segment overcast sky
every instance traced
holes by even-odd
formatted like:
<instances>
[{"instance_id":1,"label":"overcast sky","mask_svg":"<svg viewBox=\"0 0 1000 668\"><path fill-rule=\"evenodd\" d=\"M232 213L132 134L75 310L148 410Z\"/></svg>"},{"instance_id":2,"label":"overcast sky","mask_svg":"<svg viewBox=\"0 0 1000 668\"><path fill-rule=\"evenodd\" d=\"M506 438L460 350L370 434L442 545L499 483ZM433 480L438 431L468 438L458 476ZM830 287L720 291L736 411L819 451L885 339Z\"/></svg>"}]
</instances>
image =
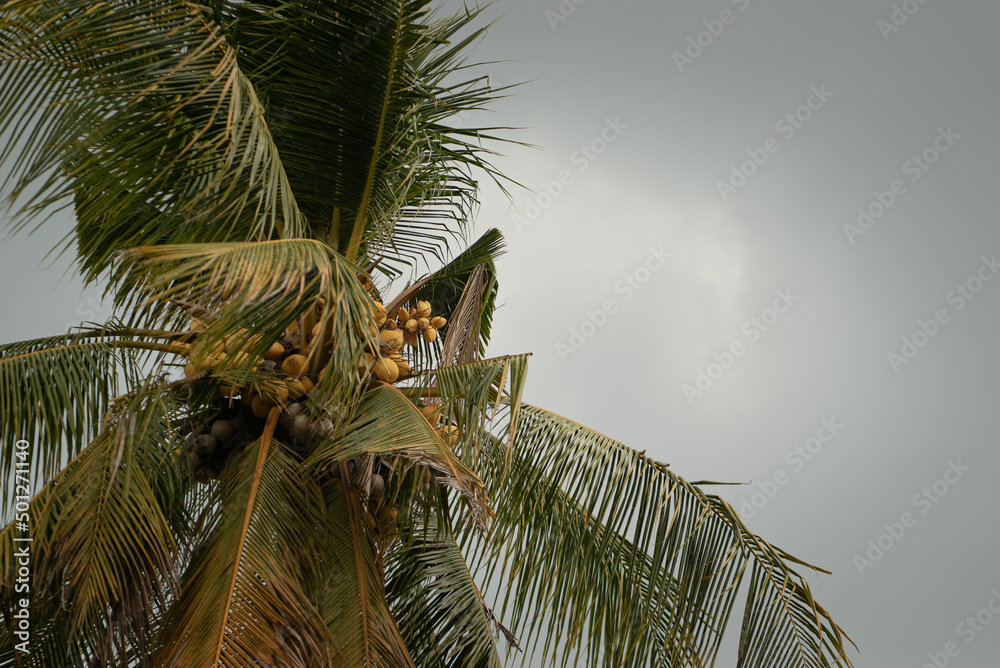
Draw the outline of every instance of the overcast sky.
<instances>
[{"instance_id":1,"label":"overcast sky","mask_svg":"<svg viewBox=\"0 0 1000 668\"><path fill-rule=\"evenodd\" d=\"M751 528L795 555L835 572L814 585L819 599L860 645L870 666L919 668L936 658L962 668L995 666L1000 647L1000 591L997 470L1000 275L998 81L1000 4L991 2L726 0L663 2L632 0L499 0L487 14L500 19L474 53L475 59L510 61L489 67L496 85L532 80L516 96L498 103L488 122L526 128L515 137L543 148L508 147L498 166L535 192L513 190L513 206L495 188L485 188L476 229L501 228L510 247L501 265L501 300L492 353L533 352L526 400L575 418L664 462L685 478L749 482L716 490L741 509ZM0 242L0 271L7 316L0 324L0 340L25 339L59 331L82 320L104 319L96 293L64 276L65 261L43 271L44 252L67 230L56 225L33 237Z\"/></svg>"}]
</instances>

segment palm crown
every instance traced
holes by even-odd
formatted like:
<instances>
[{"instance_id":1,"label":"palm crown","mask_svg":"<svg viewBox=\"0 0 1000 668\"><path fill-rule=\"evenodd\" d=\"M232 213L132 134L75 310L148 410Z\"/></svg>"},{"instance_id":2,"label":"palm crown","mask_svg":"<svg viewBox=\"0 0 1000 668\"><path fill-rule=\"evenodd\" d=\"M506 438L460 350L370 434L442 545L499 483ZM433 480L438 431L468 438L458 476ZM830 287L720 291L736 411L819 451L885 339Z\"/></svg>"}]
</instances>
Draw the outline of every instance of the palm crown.
<instances>
[{"instance_id":1,"label":"palm crown","mask_svg":"<svg viewBox=\"0 0 1000 668\"><path fill-rule=\"evenodd\" d=\"M527 356L484 359L493 316L502 239L495 229L469 243L477 173L501 179L488 162L493 128L459 129L447 121L498 96L481 76L462 76L478 10L440 18L425 0L242 2L9 0L0 6L0 129L9 139L0 158L12 170L3 193L22 229L69 205L75 215L75 253L85 279L104 282L121 318L60 336L0 346L0 409L6 518L19 517L0 533L4 666L496 666L540 659L561 665L704 666L713 664L730 614L743 601L739 666L849 666L843 634L794 568L809 567L750 532L727 503L674 475L666 465L563 417L522 402ZM31 527L30 653L24 653L17 618L21 518ZM18 458L31 463L34 496L27 505L13 502L28 484ZM417 281L419 266L442 266Z\"/></svg>"}]
</instances>

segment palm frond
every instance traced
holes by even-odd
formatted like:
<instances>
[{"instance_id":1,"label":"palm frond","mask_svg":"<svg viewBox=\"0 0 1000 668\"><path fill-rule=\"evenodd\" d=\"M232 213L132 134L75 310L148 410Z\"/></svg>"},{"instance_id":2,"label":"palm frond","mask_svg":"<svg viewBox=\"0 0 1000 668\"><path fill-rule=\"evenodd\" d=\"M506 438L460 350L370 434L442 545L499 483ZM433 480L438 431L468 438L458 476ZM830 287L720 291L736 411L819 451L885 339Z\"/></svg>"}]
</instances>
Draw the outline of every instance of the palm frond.
<instances>
[{"instance_id":1,"label":"palm frond","mask_svg":"<svg viewBox=\"0 0 1000 668\"><path fill-rule=\"evenodd\" d=\"M17 152L6 196L9 205L25 196L17 208L23 225L77 194L76 209L82 231L121 226L125 217L141 214L143 226L118 240L106 236L104 245L87 248L93 272L111 248L122 249L121 241L150 243L302 236L307 230L266 120L264 103L240 68L237 56L208 9L192 2L156 0L98 2L68 0L57 5L39 0L11 0L0 8L0 129L12 139L0 153L0 162L7 162Z\"/></svg>"},{"instance_id":2,"label":"palm frond","mask_svg":"<svg viewBox=\"0 0 1000 668\"><path fill-rule=\"evenodd\" d=\"M209 313L206 331L199 335L193 354L204 354L226 338L236 336L239 347L248 353L241 368L245 375L251 373L253 364L297 317L323 300L322 312L316 321L327 334L330 351L318 348L310 357L313 373L326 366L334 369L321 388L344 399L355 395L359 387L357 364L374 323L373 304L357 277L362 272L321 241L296 239L263 242L144 247L131 250L127 276L121 279L119 298L124 305L151 304L136 317L139 323L163 325L178 313L169 303L176 300L193 303Z\"/></svg>"},{"instance_id":3,"label":"palm frond","mask_svg":"<svg viewBox=\"0 0 1000 668\"><path fill-rule=\"evenodd\" d=\"M392 385L381 385L367 394L349 423L333 438L318 445L305 463L319 472L329 472L340 466L340 462L366 455L394 455L437 472L440 483L458 491L468 503L475 523L482 527L488 512L486 490L481 480L450 449L408 398Z\"/></svg>"},{"instance_id":4,"label":"palm frond","mask_svg":"<svg viewBox=\"0 0 1000 668\"><path fill-rule=\"evenodd\" d=\"M18 565L15 548L25 545L15 541L26 518L34 539L31 545L33 570L31 583L39 624L33 631L33 639L45 645L44 620L51 620L54 639L77 646L77 651L109 661L111 652L129 648L141 653L151 637L148 622L155 610L164 610L168 596L177 591L172 570L177 547L167 516L184 492L182 459L173 451L176 438L171 425L172 403L153 386L130 396L97 436L64 471L37 494L23 515L0 531L0 541L5 551L0 558L3 598L7 609L16 598Z\"/></svg>"},{"instance_id":5,"label":"palm frond","mask_svg":"<svg viewBox=\"0 0 1000 668\"><path fill-rule=\"evenodd\" d=\"M579 663L596 666L608 661L624 666L691 666L712 665L744 575L749 568L752 584L741 634L741 666L776 665L802 667L852 665L845 651L849 639L812 597L807 581L794 570L799 566L819 570L775 548L749 530L723 499L703 492L644 455L572 421L536 407L523 405L514 450L514 463L506 477L510 491L498 499L493 534L494 546L482 554L490 585L509 587L502 614L511 614L512 629L522 636L560 638L572 649L586 637L587 648ZM503 466L504 457L497 439L492 459L496 468ZM557 645L546 640L541 653L551 661ZM567 665L572 654L565 653L562 664Z\"/></svg>"},{"instance_id":6,"label":"palm frond","mask_svg":"<svg viewBox=\"0 0 1000 668\"><path fill-rule=\"evenodd\" d=\"M528 354L494 358L439 368L421 379L422 385L409 391L422 396L433 385L441 403L443 417L457 424L461 436L455 451L470 468L491 476L495 471L483 466L481 458L491 447L491 429L502 417L506 417L506 428L509 448L517 430L517 416L520 406L520 400L527 375ZM503 489L503 483L501 478L489 478L488 488Z\"/></svg>"},{"instance_id":7,"label":"palm frond","mask_svg":"<svg viewBox=\"0 0 1000 668\"><path fill-rule=\"evenodd\" d=\"M479 9L464 13L453 19L436 20L429 11L430 0L373 0L363 3L325 3L302 0L277 3L257 2L219 3L228 40L240 52L240 65L268 101L268 117L302 210L308 215L313 236L327 240L350 259L363 264L377 256L388 256L391 264L411 264L427 254L444 259L444 250L466 227L475 199L475 184L469 169L478 168L494 174L481 142L492 137L486 129L447 127L446 118L479 108L496 96L484 78L443 82L447 74L456 70L466 49L479 34L453 41L454 36L476 18Z\"/></svg>"},{"instance_id":8,"label":"palm frond","mask_svg":"<svg viewBox=\"0 0 1000 668\"><path fill-rule=\"evenodd\" d=\"M416 293L417 298L430 301L451 316L446 338L441 353L441 364L446 365L469 362L484 357L489 340L498 289L495 261L505 252L505 242L497 229L488 231L478 240L446 266L431 276L426 283Z\"/></svg>"},{"instance_id":9,"label":"palm frond","mask_svg":"<svg viewBox=\"0 0 1000 668\"><path fill-rule=\"evenodd\" d=\"M485 601L473 579L463 555L449 529L439 524L435 516L429 515L424 522L411 527L398 548L391 556L387 596L395 617L400 620L401 631L417 664L427 668L465 667L474 668L501 668L503 664L496 647L497 636L503 632L507 642L516 648L516 640L499 622Z\"/></svg>"},{"instance_id":10,"label":"palm frond","mask_svg":"<svg viewBox=\"0 0 1000 668\"><path fill-rule=\"evenodd\" d=\"M264 664L295 666L327 665L323 659L332 653L327 632L317 621L316 613L298 579L296 548L304 504L302 483L296 479L297 466L281 445L271 440L278 413L274 411L261 439L242 452L221 480L221 512L207 542L198 549L184 575L182 592L167 614L168 623L159 642L162 648L156 658L156 666L258 666Z\"/></svg>"},{"instance_id":11,"label":"palm frond","mask_svg":"<svg viewBox=\"0 0 1000 668\"><path fill-rule=\"evenodd\" d=\"M324 486L323 497L325 505L321 523L329 529L318 537L320 549L316 554L322 564L317 590L318 607L338 650L332 663L335 668L351 668L358 666L377 668L414 668L414 663L386 599L384 569L378 554L366 505L357 488L343 483L343 479L334 479Z\"/></svg>"},{"instance_id":12,"label":"palm frond","mask_svg":"<svg viewBox=\"0 0 1000 668\"><path fill-rule=\"evenodd\" d=\"M104 416L123 383L135 379L140 364L133 350L109 337L106 331L90 330L0 346L0 436L3 444L0 465L0 491L6 500L4 508L7 517L17 441L27 441L26 456L32 463L33 486L50 479L96 435Z\"/></svg>"}]
</instances>

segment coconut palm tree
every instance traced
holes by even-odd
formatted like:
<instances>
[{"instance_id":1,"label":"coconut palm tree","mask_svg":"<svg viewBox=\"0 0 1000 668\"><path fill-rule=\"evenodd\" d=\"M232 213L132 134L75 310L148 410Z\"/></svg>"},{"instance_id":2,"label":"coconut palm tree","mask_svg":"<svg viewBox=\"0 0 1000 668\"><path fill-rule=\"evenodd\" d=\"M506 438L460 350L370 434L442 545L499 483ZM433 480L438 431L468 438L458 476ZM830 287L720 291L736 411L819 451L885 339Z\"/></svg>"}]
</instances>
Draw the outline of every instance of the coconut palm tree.
<instances>
[{"instance_id":1,"label":"coconut palm tree","mask_svg":"<svg viewBox=\"0 0 1000 668\"><path fill-rule=\"evenodd\" d=\"M496 230L471 237L478 178L504 179L489 164L491 128L462 129L448 120L502 95L464 65L467 49L480 35L477 10L442 17L424 0L109 0L5 0L0 10L0 159L9 173L2 194L20 231L70 208L76 228L58 250L73 252L84 280L105 286L117 318L58 336L0 346L1 490L8 524L0 534L0 646L4 666L496 666L526 663L603 666L710 666L735 607L742 606L739 666L849 666L846 635L815 600L801 571L814 569L753 534L726 502L677 476L667 466L567 418L522 402L527 356L486 357L504 241Z\"/></svg>"}]
</instances>

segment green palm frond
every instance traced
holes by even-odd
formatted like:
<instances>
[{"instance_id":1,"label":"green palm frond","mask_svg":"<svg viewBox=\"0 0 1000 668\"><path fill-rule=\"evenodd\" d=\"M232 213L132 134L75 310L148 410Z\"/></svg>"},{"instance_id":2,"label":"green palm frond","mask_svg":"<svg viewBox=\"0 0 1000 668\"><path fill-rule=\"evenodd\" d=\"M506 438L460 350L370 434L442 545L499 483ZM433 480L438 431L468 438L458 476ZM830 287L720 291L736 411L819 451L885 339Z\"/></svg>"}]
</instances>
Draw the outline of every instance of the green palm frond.
<instances>
[{"instance_id":1,"label":"green palm frond","mask_svg":"<svg viewBox=\"0 0 1000 668\"><path fill-rule=\"evenodd\" d=\"M100 330L79 332L0 346L0 437L3 443L0 467L0 491L9 499L15 448L17 440L27 440L34 485L50 479L96 435L103 417L124 383L135 379L139 365L134 349L124 346Z\"/></svg>"},{"instance_id":2,"label":"green palm frond","mask_svg":"<svg viewBox=\"0 0 1000 668\"><path fill-rule=\"evenodd\" d=\"M502 611L511 614L514 633L533 638L546 637L541 654L551 660L557 645L548 639L559 638L571 648L586 637L585 665L597 666L608 660L624 666L711 666L736 601L735 595L748 569L752 585L747 599L746 624L741 632L741 666L770 665L773 657L782 656L782 667L851 666L845 652L849 640L812 596L808 584L792 567L796 565L819 570L784 553L749 531L724 500L701 491L653 460L575 422L533 406L523 405L508 480L508 492L497 499L494 544L478 556L486 562L487 582L508 588ZM502 466L503 453L493 453L494 467ZM568 665L571 654L565 653L561 665Z\"/></svg>"},{"instance_id":3,"label":"green palm frond","mask_svg":"<svg viewBox=\"0 0 1000 668\"><path fill-rule=\"evenodd\" d=\"M427 668L463 667L476 668L501 668L503 663L497 650L497 635L504 632L507 642L516 647L516 639L502 626L486 603L473 579L463 555L450 531L430 515L423 526L414 526L391 558L391 568L387 590L388 599L396 618L400 620L402 634L417 664Z\"/></svg>"},{"instance_id":4,"label":"green palm frond","mask_svg":"<svg viewBox=\"0 0 1000 668\"><path fill-rule=\"evenodd\" d=\"M266 2L220 3L228 41L239 51L241 68L267 98L270 123L300 205L309 219L313 235L328 241L349 259L363 264L378 256L387 256L397 264L409 264L429 253L443 259L445 249L465 228L476 197L471 167L492 171L482 142L491 136L487 129L456 129L443 123L448 117L480 108L495 96L484 79L443 82L460 64L464 52L478 34L452 41L455 35L477 18L478 9L451 19L433 19L428 0L372 0L366 3Z\"/></svg>"},{"instance_id":5,"label":"green palm frond","mask_svg":"<svg viewBox=\"0 0 1000 668\"><path fill-rule=\"evenodd\" d=\"M491 475L495 471L483 466L482 453L488 452L492 441L491 427L504 416L506 420L508 446L512 444L517 426L517 416L527 374L528 355L501 357L439 368L427 376L425 383L436 385L444 417L452 420L458 425L461 436L456 452L473 469ZM488 486L502 488L502 479L489 479Z\"/></svg>"},{"instance_id":6,"label":"green palm frond","mask_svg":"<svg viewBox=\"0 0 1000 668\"><path fill-rule=\"evenodd\" d=\"M67 468L32 499L27 513L34 542L30 543L33 569L31 583L39 621L50 619L57 638L73 639L88 654L110 660L109 650L130 646L141 652L151 636L148 623L152 611L165 609L168 596L176 590L172 566L178 547L167 517L185 490L182 461L172 448L176 438L170 420L174 408L169 398L153 387L130 397L128 403L115 410L110 422ZM22 517L0 531L0 541L5 551L0 558L3 598L7 610L20 595L16 592L18 566L15 549L25 544L16 542ZM43 623L33 629L33 639L44 643Z\"/></svg>"},{"instance_id":7,"label":"green palm frond","mask_svg":"<svg viewBox=\"0 0 1000 668\"><path fill-rule=\"evenodd\" d=\"M319 659L331 653L328 634L316 620L316 614L298 578L296 548L300 540L297 531L306 502L302 482L296 478L297 467L281 445L270 438L277 416L275 411L265 430L264 437L244 450L220 482L221 509L207 541L199 547L183 577L183 590L167 614L168 623L160 640L161 649L154 664L160 666L252 666L267 663L282 665L325 665Z\"/></svg>"},{"instance_id":8,"label":"green palm frond","mask_svg":"<svg viewBox=\"0 0 1000 668\"><path fill-rule=\"evenodd\" d=\"M322 564L317 591L319 609L333 639L337 652L331 665L337 668L351 668L358 666L377 668L414 668L414 662L386 600L384 569L379 556L366 507L356 488L344 484L343 479L333 479L324 488L323 524L329 529L318 536L318 557Z\"/></svg>"},{"instance_id":9,"label":"green palm frond","mask_svg":"<svg viewBox=\"0 0 1000 668\"><path fill-rule=\"evenodd\" d=\"M247 353L243 365L225 365L248 378L253 364L295 319L322 299L324 304L317 322L328 335L327 346L318 346L310 358L314 373L327 366L335 370L321 387L343 399L355 396L359 385L355 371L374 322L372 302L358 278L361 271L321 241L303 239L259 242L146 247L130 250L129 277L121 279L120 300L125 304L152 303L136 320L147 325L176 324L176 309L167 308L173 299L196 304L207 312L207 330L199 336L193 354L204 354L226 338L235 336L237 345Z\"/></svg>"},{"instance_id":10,"label":"green palm frond","mask_svg":"<svg viewBox=\"0 0 1000 668\"><path fill-rule=\"evenodd\" d=\"M367 243L367 257L386 256L394 265L408 265L418 259L425 261L432 257L443 263L446 248L469 230L469 222L478 203L478 183L474 175L477 170L491 177L504 190L505 177L494 170L488 161L495 151L484 147L484 141L508 141L495 134L509 128L461 127L448 123L451 118L462 118L504 95L509 88L494 89L486 76L459 78L453 76L470 68L465 63L465 53L485 32L488 26L475 30L467 30L484 8L479 7L454 16L428 21L426 33L413 51L411 80L419 83L407 89L411 105L401 123L406 131L394 147L389 178L394 181L399 210L392 225L374 228ZM463 38L456 38L462 32L468 32Z\"/></svg>"},{"instance_id":11,"label":"green palm frond","mask_svg":"<svg viewBox=\"0 0 1000 668\"><path fill-rule=\"evenodd\" d=\"M52 205L64 205L71 193L79 193L76 211L83 229L121 225L121 217L155 209L160 215L145 215L145 228L127 240L144 244L228 238L255 239L302 236L307 229L267 123L265 105L239 66L237 55L207 9L190 2L153 0L99 3L71 0L56 5L40 0L11 0L0 9L0 88L5 92L0 111L0 130L13 138L0 153L0 162L7 162L17 152L7 197L9 203L24 195L22 226L35 214L50 213ZM94 257L103 257L110 246L122 248L110 237L105 248L91 248Z\"/></svg>"},{"instance_id":12,"label":"green palm frond","mask_svg":"<svg viewBox=\"0 0 1000 668\"><path fill-rule=\"evenodd\" d=\"M3 612L5 624L0 624L0 665L4 668L49 668L56 665L62 668L90 668L96 658L90 651L85 642L70 635L69 631L68 616L65 612L44 611L34 607L31 611L31 622L26 645L20 645L25 641L23 637L15 637L10 634L15 629L8 628L8 620L16 624L17 620L13 618L13 608L5 608Z\"/></svg>"},{"instance_id":13,"label":"green palm frond","mask_svg":"<svg viewBox=\"0 0 1000 668\"><path fill-rule=\"evenodd\" d=\"M441 308L442 312L452 314L448 331L449 343L444 349L442 361L446 365L480 359L485 355L490 336L498 289L496 261L505 251L505 241L498 230L492 228L451 262L433 275L416 293L416 298L430 301Z\"/></svg>"},{"instance_id":14,"label":"green palm frond","mask_svg":"<svg viewBox=\"0 0 1000 668\"><path fill-rule=\"evenodd\" d=\"M367 393L350 422L334 438L318 445L307 461L308 465L323 473L333 471L344 461L364 455L396 456L436 472L438 482L458 491L468 503L475 523L483 527L488 512L485 486L476 474L457 457L407 397L391 385L382 385Z\"/></svg>"},{"instance_id":15,"label":"green palm frond","mask_svg":"<svg viewBox=\"0 0 1000 668\"><path fill-rule=\"evenodd\" d=\"M416 367L427 369L482 358L488 343L497 290L495 261L504 251L504 239L498 230L491 229L443 267L405 287L385 305L390 314L415 300L430 301L435 313L447 316L448 322L443 344L440 338L431 344L418 337L418 345L413 349Z\"/></svg>"}]
</instances>

